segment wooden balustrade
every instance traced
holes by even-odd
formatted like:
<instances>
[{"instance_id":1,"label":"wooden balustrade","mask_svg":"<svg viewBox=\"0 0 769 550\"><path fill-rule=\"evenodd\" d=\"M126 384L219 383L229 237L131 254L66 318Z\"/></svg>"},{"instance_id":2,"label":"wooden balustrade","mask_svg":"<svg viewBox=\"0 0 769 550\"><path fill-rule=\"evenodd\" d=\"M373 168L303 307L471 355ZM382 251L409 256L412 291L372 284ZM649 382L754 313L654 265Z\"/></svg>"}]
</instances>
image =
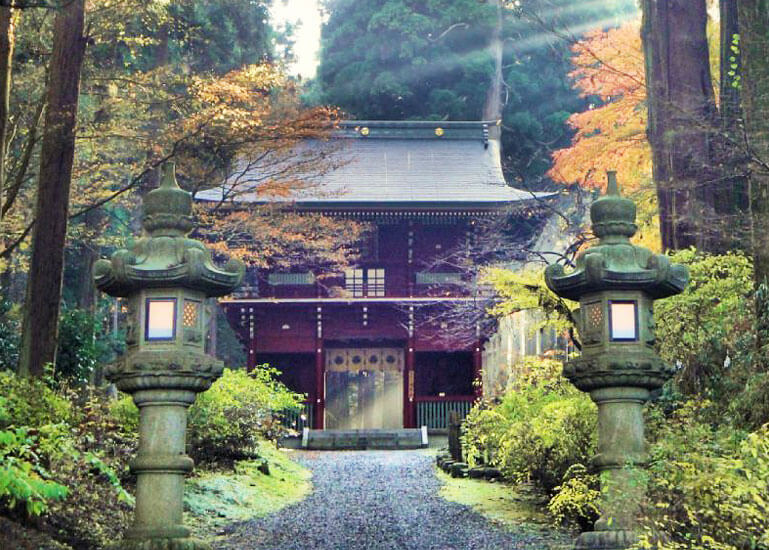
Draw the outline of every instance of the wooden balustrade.
<instances>
[{"instance_id":1,"label":"wooden balustrade","mask_svg":"<svg viewBox=\"0 0 769 550\"><path fill-rule=\"evenodd\" d=\"M417 426L426 426L430 430L447 430L449 425L449 415L451 411L456 411L462 419L467 415L472 407L475 397L473 396L448 396L444 397L428 396L417 396L415 399L416 402Z\"/></svg>"}]
</instances>

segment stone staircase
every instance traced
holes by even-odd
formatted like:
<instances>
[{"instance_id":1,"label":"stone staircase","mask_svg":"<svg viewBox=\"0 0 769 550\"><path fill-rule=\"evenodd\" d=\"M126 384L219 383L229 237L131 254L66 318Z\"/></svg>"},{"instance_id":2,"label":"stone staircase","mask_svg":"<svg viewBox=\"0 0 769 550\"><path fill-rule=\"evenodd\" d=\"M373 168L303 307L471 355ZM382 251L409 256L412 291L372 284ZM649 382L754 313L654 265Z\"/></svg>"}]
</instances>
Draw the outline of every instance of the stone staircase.
<instances>
[{"instance_id":1,"label":"stone staircase","mask_svg":"<svg viewBox=\"0 0 769 550\"><path fill-rule=\"evenodd\" d=\"M350 430L313 430L305 427L302 436L302 448L310 450L389 450L426 448L428 444L428 436L426 427L415 429L372 429Z\"/></svg>"}]
</instances>

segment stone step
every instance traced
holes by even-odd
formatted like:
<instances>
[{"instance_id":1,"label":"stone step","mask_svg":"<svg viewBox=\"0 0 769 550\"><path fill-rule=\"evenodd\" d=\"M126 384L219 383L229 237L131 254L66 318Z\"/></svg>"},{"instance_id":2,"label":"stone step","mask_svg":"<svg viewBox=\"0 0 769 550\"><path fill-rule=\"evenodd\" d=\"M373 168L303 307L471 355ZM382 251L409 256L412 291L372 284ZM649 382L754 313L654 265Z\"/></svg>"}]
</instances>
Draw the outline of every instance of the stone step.
<instances>
[{"instance_id":1,"label":"stone step","mask_svg":"<svg viewBox=\"0 0 769 550\"><path fill-rule=\"evenodd\" d=\"M426 427L415 429L372 429L350 430L313 430L308 428L304 429L302 439L302 447L311 450L387 450L427 448L428 444L428 436Z\"/></svg>"}]
</instances>

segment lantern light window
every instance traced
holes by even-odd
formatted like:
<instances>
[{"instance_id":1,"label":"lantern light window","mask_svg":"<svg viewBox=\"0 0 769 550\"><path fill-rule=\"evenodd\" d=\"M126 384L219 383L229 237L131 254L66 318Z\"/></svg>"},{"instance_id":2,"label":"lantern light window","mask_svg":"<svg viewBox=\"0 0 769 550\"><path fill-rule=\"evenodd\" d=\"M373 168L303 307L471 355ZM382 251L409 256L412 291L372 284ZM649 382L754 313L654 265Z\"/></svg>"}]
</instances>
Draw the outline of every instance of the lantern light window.
<instances>
[{"instance_id":1,"label":"lantern light window","mask_svg":"<svg viewBox=\"0 0 769 550\"><path fill-rule=\"evenodd\" d=\"M173 340L176 332L176 298L148 298L146 305L146 324L145 339L148 341Z\"/></svg>"},{"instance_id":2,"label":"lantern light window","mask_svg":"<svg viewBox=\"0 0 769 550\"><path fill-rule=\"evenodd\" d=\"M183 321L184 328L198 328L199 324L201 305L200 301L190 300L184 300Z\"/></svg>"},{"instance_id":3,"label":"lantern light window","mask_svg":"<svg viewBox=\"0 0 769 550\"><path fill-rule=\"evenodd\" d=\"M609 301L609 315L611 335L611 340L616 341L634 341L638 340L638 321L637 302L633 301Z\"/></svg>"}]
</instances>

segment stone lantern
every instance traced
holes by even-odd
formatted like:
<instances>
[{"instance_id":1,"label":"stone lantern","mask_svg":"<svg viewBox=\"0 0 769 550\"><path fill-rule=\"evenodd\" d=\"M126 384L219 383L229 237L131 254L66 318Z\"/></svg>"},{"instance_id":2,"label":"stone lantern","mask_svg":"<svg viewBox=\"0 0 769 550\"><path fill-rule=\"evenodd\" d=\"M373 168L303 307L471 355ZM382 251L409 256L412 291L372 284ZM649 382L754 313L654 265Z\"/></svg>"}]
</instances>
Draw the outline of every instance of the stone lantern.
<instances>
[{"instance_id":1,"label":"stone lantern","mask_svg":"<svg viewBox=\"0 0 769 550\"><path fill-rule=\"evenodd\" d=\"M144 235L135 242L130 250L122 249L115 252L110 260L99 260L93 268L97 288L112 296L123 297L127 302L126 354L107 369L107 376L120 390L130 394L140 410L138 454L129 466L137 476L135 521L118 548L142 550L195 550L209 548L205 544L190 538L190 531L182 525L184 476L193 469L193 462L185 453L187 409L194 401L197 393L205 391L221 375L223 364L205 353L205 343L210 317L204 301L209 297L226 295L242 282L244 268L241 262L231 259L222 270L213 265L210 253L202 243L187 236L193 228L192 195L177 186L173 164L163 165L161 185L144 198L143 220Z\"/></svg>"},{"instance_id":2,"label":"stone lantern","mask_svg":"<svg viewBox=\"0 0 769 550\"><path fill-rule=\"evenodd\" d=\"M636 520L645 488L643 467L647 459L642 405L650 398L650 392L661 387L672 374L672 369L659 358L654 349L655 340L653 310L653 301L680 293L688 282L688 271L684 266L670 263L668 258L632 244L628 241L638 229L635 223L636 205L630 200L619 195L615 172L609 172L607 194L597 199L591 206L592 230L601 241L577 257L575 269L567 273L561 265L549 265L545 273L547 286L559 296L580 302L576 317L582 344L581 356L568 362L564 368L564 375L580 390L588 392L598 407L598 454L593 460L601 475L601 515L592 532L582 533L574 548L613 550L627 549L636 541Z\"/></svg>"}]
</instances>

